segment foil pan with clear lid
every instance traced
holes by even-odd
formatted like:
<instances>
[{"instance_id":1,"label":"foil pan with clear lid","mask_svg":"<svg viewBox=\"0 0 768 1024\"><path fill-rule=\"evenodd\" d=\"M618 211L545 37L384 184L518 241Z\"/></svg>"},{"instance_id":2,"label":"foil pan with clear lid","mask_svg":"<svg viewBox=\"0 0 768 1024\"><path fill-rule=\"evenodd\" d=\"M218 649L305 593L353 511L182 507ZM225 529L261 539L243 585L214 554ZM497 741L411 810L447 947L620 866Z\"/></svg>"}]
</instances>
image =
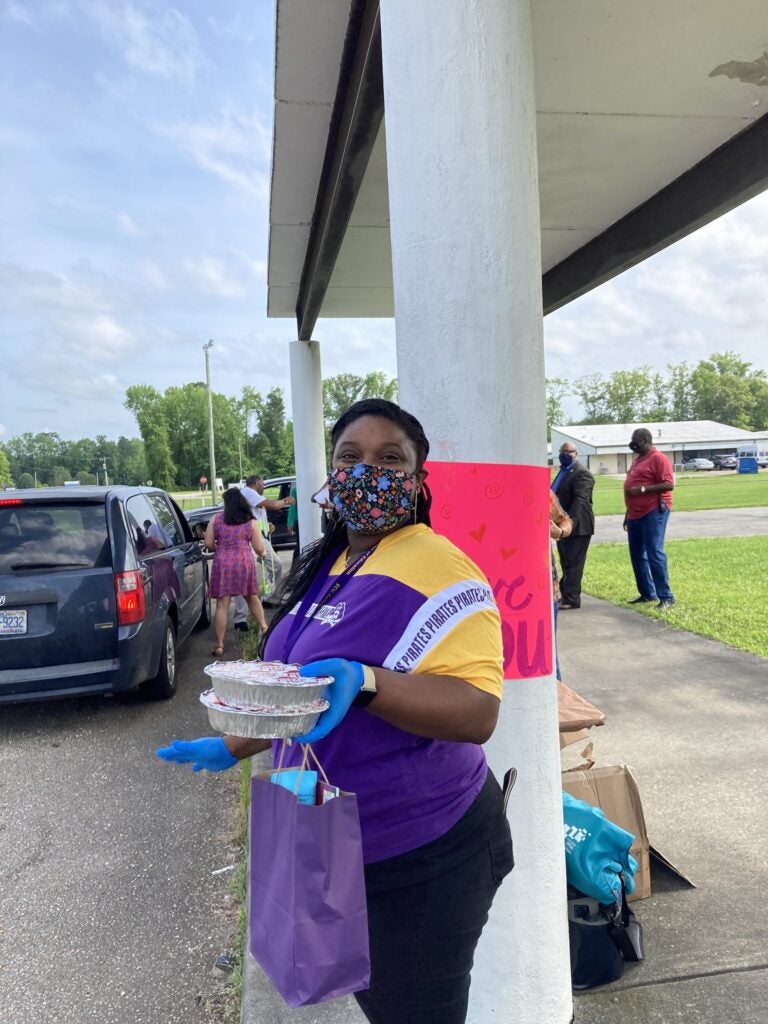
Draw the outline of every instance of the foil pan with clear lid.
<instances>
[{"instance_id":1,"label":"foil pan with clear lid","mask_svg":"<svg viewBox=\"0 0 768 1024\"><path fill-rule=\"evenodd\" d=\"M209 664L202 670L210 677L212 687L218 699L225 704L241 708L275 707L308 705L322 696L327 685L333 682L332 677L303 677L298 674L299 666L280 662L240 661L221 662Z\"/></svg>"},{"instance_id":2,"label":"foil pan with clear lid","mask_svg":"<svg viewBox=\"0 0 768 1024\"><path fill-rule=\"evenodd\" d=\"M206 707L210 724L216 731L241 737L257 739L283 739L303 735L314 727L321 713L329 707L328 702L320 699L298 706L237 708L221 702L213 690L208 690L200 695L200 701Z\"/></svg>"}]
</instances>

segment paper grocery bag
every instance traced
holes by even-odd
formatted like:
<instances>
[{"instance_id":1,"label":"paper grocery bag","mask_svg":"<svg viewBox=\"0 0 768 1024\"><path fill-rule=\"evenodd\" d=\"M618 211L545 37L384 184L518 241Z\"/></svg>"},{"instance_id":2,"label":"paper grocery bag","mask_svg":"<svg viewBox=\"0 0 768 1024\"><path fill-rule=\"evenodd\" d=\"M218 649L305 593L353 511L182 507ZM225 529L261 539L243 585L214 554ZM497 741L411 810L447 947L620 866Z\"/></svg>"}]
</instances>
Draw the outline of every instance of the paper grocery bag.
<instances>
[{"instance_id":1,"label":"paper grocery bag","mask_svg":"<svg viewBox=\"0 0 768 1024\"><path fill-rule=\"evenodd\" d=\"M354 794L342 794L317 807L299 803L294 792L269 780L271 773L252 779L250 842L250 951L285 1001L291 1008L316 1003L368 988L370 970L366 900L357 799Z\"/></svg>"}]
</instances>

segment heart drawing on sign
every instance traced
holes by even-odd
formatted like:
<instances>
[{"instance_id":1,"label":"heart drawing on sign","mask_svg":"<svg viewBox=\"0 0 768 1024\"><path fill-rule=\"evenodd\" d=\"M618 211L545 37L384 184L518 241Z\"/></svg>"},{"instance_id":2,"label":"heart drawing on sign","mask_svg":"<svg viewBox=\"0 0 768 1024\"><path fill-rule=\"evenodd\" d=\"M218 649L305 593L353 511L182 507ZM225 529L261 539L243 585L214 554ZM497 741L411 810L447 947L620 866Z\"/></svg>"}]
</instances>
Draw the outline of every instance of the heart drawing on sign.
<instances>
[{"instance_id":1,"label":"heart drawing on sign","mask_svg":"<svg viewBox=\"0 0 768 1024\"><path fill-rule=\"evenodd\" d=\"M486 530L486 524L482 524L476 529L469 531L471 537L477 541L478 543L482 543Z\"/></svg>"},{"instance_id":2,"label":"heart drawing on sign","mask_svg":"<svg viewBox=\"0 0 768 1024\"><path fill-rule=\"evenodd\" d=\"M500 552L502 556L505 560L507 559L517 552L517 547L505 548L504 546L500 546Z\"/></svg>"}]
</instances>

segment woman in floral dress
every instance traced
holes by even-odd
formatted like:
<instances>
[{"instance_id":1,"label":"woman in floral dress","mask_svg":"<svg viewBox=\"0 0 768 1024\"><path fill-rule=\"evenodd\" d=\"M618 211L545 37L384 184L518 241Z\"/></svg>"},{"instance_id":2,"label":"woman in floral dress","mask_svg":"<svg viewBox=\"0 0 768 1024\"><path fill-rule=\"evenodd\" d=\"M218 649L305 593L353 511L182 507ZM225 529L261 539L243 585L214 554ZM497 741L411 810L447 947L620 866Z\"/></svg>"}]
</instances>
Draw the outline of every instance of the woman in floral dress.
<instances>
[{"instance_id":1,"label":"woman in floral dress","mask_svg":"<svg viewBox=\"0 0 768 1024\"><path fill-rule=\"evenodd\" d=\"M224 510L210 521L205 533L205 546L214 553L209 589L209 594L217 600L214 624L215 646L212 653L219 657L223 654L225 634L231 597L245 596L252 616L258 621L262 631L266 631L267 625L259 595L259 585L252 550L262 559L265 552L261 534L248 503L238 488L229 488L224 495Z\"/></svg>"}]
</instances>

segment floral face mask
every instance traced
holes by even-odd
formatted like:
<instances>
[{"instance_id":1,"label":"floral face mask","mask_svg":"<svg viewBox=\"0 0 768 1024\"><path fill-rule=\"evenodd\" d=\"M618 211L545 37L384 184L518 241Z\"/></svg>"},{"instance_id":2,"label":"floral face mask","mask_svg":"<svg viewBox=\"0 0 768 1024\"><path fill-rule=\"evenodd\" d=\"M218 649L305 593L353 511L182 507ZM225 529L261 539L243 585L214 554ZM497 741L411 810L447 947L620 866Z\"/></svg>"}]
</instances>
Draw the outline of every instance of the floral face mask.
<instances>
[{"instance_id":1,"label":"floral face mask","mask_svg":"<svg viewBox=\"0 0 768 1024\"><path fill-rule=\"evenodd\" d=\"M416 487L414 475L387 467L378 467L361 463L348 468L333 470L329 476L330 499L339 515L349 528L356 532L371 534L388 532L409 521L412 511Z\"/></svg>"}]
</instances>

